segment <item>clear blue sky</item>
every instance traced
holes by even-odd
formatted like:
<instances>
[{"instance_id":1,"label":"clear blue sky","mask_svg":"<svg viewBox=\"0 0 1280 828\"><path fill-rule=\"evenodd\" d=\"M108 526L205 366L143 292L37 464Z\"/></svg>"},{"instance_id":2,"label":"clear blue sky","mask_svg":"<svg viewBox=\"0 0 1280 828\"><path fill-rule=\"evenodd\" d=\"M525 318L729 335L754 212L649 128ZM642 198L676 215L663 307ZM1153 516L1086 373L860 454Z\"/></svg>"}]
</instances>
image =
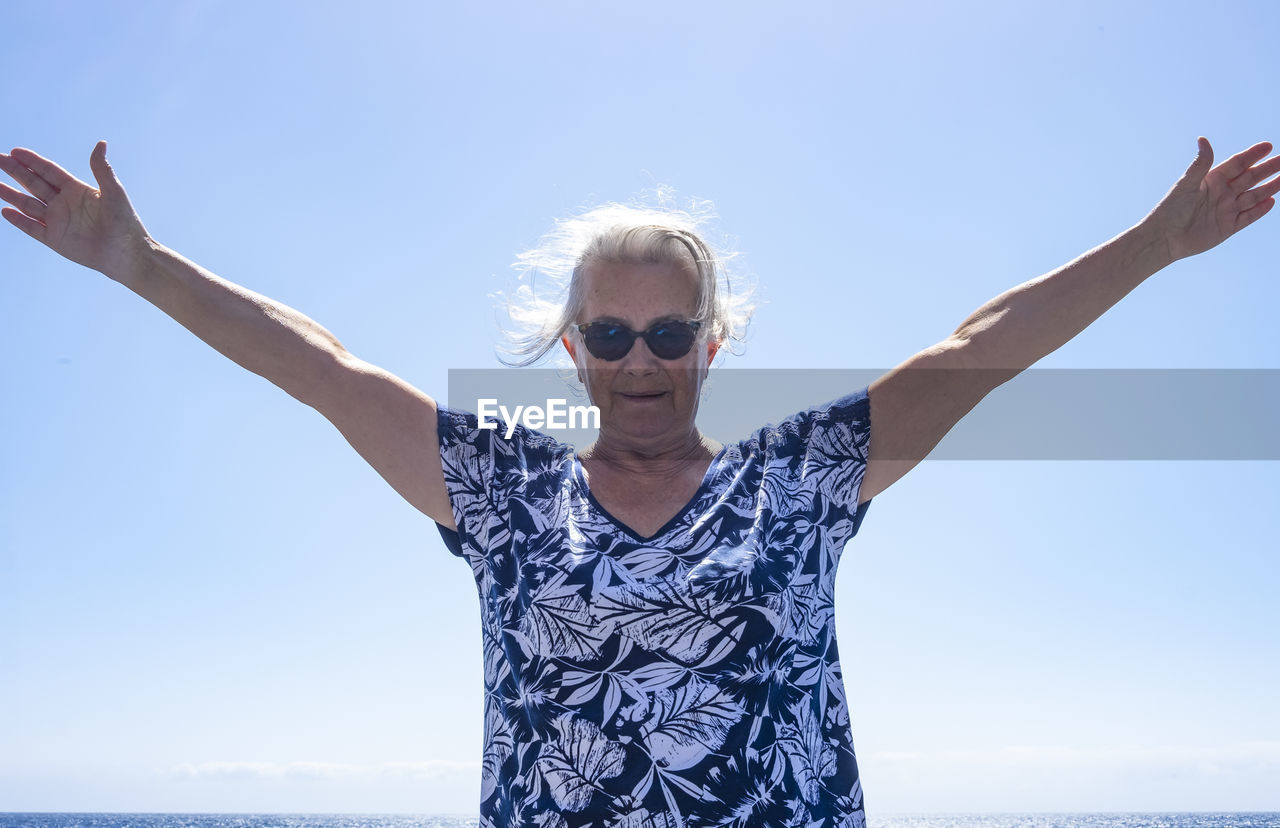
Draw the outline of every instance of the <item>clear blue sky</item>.
<instances>
[{"instance_id":1,"label":"clear blue sky","mask_svg":"<svg viewBox=\"0 0 1280 828\"><path fill-rule=\"evenodd\" d=\"M47 2L6 7L0 64L1 144L34 148L86 178L89 149L101 138L152 235L214 271L312 315L359 355L440 396L451 368L496 366L492 292L509 284L509 261L567 212L662 184L714 201L764 299L745 350L725 368L886 368L942 338L987 298L1063 263L1138 221L1186 168L1203 133L1223 157L1259 140L1280 141L1275 95L1280 7L1271 2L821 3L175 3ZM0 439L0 810L475 811L479 795L482 689L478 604L468 567L447 553L430 521L396 496L322 417L220 356L134 294L0 226L0 348L6 353ZM1280 613L1277 609L1280 464L1264 462L936 462L926 462L877 501L845 557L837 592L838 632L869 812L1280 809ZM1158 274L1043 365L1060 367L1278 368L1280 216L1272 215L1219 249ZM1174 406L1213 406L1191 386Z\"/></svg>"}]
</instances>

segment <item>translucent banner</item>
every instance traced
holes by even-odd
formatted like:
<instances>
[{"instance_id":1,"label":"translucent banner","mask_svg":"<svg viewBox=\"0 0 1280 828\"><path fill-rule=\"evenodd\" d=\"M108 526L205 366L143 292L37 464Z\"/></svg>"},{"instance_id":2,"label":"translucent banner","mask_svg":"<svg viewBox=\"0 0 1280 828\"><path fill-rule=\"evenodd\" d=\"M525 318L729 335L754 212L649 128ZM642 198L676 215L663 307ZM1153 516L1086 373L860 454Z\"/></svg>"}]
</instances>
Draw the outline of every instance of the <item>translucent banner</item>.
<instances>
[{"instance_id":1,"label":"translucent banner","mask_svg":"<svg viewBox=\"0 0 1280 828\"><path fill-rule=\"evenodd\" d=\"M1008 380L1010 372L964 371L920 371L908 379L926 405L931 394L1000 384L969 412L925 458L936 460L1280 460L1277 413L1280 409L1280 369L1030 369ZM742 440L758 427L866 387L886 373L886 369L717 369L706 380L695 420L703 433L725 444ZM447 406L476 413L482 410L495 425L517 421L583 449L598 435L585 391L572 370L530 368L450 370Z\"/></svg>"}]
</instances>

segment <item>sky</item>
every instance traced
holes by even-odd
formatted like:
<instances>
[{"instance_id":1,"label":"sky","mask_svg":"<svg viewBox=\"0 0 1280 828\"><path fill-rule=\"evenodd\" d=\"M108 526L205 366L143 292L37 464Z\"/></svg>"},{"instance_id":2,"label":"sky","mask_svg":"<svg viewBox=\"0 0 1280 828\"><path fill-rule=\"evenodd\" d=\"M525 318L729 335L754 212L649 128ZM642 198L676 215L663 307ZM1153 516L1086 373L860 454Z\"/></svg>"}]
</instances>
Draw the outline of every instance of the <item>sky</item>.
<instances>
[{"instance_id":1,"label":"sky","mask_svg":"<svg viewBox=\"0 0 1280 828\"><path fill-rule=\"evenodd\" d=\"M439 396L452 369L498 367L495 292L511 287L514 256L577 209L668 185L683 199L708 199L761 300L746 343L715 369L886 369L945 337L991 296L1057 267L1138 222L1186 169L1203 134L1221 158L1280 133L1274 102L1280 6L1267 2L1044 2L512 4L155 1L115 4L55 1L6 7L0 65L1 145L31 147L88 180L88 152L100 138L152 237L227 278L311 315L358 355ZM477 598L469 567L446 551L431 521L397 496L320 415L225 359L129 290L0 226L0 599L0 810L476 812L482 735L482 670ZM926 461L875 501L838 574L836 622L868 815L908 812L1280 810L1280 612L1277 608L1280 465L1273 461ZM1131 369L1280 369L1279 213L1210 252L1157 273L1041 367ZM1166 400L1176 411L1214 410L1215 399L1194 382Z\"/></svg>"}]
</instances>

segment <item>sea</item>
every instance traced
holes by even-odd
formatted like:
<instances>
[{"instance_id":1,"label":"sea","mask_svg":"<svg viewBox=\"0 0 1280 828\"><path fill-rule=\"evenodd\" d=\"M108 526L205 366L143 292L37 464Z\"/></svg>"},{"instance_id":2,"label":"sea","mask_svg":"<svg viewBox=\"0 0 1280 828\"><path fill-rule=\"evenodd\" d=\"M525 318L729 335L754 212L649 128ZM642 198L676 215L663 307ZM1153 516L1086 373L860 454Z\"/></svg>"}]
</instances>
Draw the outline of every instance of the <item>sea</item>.
<instances>
[{"instance_id":1,"label":"sea","mask_svg":"<svg viewBox=\"0 0 1280 828\"><path fill-rule=\"evenodd\" d=\"M435 815L213 814L46 813L0 813L0 828L477 828L477 817ZM1043 813L1021 814L901 814L868 819L869 828L1280 828L1280 812L1244 812L1222 813L1195 812L1191 813Z\"/></svg>"}]
</instances>

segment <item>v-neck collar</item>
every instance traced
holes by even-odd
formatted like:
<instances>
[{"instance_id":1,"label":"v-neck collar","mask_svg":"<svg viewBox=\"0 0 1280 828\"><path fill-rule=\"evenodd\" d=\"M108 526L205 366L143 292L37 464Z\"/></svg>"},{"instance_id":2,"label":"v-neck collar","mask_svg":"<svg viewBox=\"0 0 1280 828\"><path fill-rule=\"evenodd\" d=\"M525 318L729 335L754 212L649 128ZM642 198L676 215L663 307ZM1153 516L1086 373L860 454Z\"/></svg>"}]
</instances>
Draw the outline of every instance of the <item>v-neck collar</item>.
<instances>
[{"instance_id":1,"label":"v-neck collar","mask_svg":"<svg viewBox=\"0 0 1280 828\"><path fill-rule=\"evenodd\" d=\"M715 472L728 451L729 446L725 443L711 460L697 489L688 502L682 507L652 535L645 536L613 515L596 499L589 486L586 472L576 452L571 453L574 479L585 495L593 509L624 532L642 543L652 542L667 533L682 521L693 507L703 498L710 483L715 476Z\"/></svg>"}]
</instances>

